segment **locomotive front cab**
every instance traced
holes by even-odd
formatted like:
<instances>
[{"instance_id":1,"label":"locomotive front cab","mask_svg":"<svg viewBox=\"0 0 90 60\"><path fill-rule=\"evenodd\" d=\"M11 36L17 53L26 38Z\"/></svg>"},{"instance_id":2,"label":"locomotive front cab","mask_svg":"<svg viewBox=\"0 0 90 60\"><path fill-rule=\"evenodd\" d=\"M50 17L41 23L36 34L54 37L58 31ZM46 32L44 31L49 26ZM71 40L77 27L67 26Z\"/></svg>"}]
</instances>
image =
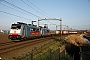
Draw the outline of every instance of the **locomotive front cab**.
<instances>
[{"instance_id":1,"label":"locomotive front cab","mask_svg":"<svg viewBox=\"0 0 90 60\"><path fill-rule=\"evenodd\" d=\"M14 39L20 39L21 37L21 33L20 35L21 29L21 25L19 24L12 24L8 38L13 40Z\"/></svg>"},{"instance_id":2,"label":"locomotive front cab","mask_svg":"<svg viewBox=\"0 0 90 60\"><path fill-rule=\"evenodd\" d=\"M50 36L50 30L47 28L42 28L41 31L41 35L44 36Z\"/></svg>"}]
</instances>

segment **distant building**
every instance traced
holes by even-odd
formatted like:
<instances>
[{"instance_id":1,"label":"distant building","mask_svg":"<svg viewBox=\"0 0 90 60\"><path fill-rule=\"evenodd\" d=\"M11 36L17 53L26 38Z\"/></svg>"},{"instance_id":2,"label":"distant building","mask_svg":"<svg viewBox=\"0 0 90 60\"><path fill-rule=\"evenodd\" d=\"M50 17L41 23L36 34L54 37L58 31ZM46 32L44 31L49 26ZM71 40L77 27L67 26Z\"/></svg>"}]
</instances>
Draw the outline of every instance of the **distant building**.
<instances>
[{"instance_id":1,"label":"distant building","mask_svg":"<svg viewBox=\"0 0 90 60\"><path fill-rule=\"evenodd\" d=\"M0 33L4 33L4 31L2 30L0 30Z\"/></svg>"},{"instance_id":2,"label":"distant building","mask_svg":"<svg viewBox=\"0 0 90 60\"><path fill-rule=\"evenodd\" d=\"M7 34L9 34L9 30L1 30L0 28L0 33Z\"/></svg>"}]
</instances>

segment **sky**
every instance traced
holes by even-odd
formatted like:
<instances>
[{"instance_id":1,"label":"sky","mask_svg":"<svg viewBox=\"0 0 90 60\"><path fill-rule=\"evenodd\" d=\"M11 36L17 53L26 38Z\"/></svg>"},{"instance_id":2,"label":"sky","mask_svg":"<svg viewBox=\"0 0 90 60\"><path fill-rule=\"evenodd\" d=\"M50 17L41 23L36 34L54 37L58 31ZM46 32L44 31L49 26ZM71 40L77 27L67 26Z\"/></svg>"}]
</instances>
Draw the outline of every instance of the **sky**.
<instances>
[{"instance_id":1,"label":"sky","mask_svg":"<svg viewBox=\"0 0 90 60\"><path fill-rule=\"evenodd\" d=\"M7 30L9 30L11 26L12 23L21 22L23 22L29 24L33 21L37 21L33 23L36 25L38 25L38 19L49 18L55 18L60 19L61 17L62 21L62 29L66 29L68 28L66 26L70 27L68 29L72 29L71 28L76 30L80 30L84 29L82 30L90 29L90 0L0 0L0 29ZM60 29L60 21L56 20L41 20L40 22L40 26L44 26L44 24L47 24L48 26L51 30L55 30L56 28L56 26L58 26L57 29Z\"/></svg>"}]
</instances>

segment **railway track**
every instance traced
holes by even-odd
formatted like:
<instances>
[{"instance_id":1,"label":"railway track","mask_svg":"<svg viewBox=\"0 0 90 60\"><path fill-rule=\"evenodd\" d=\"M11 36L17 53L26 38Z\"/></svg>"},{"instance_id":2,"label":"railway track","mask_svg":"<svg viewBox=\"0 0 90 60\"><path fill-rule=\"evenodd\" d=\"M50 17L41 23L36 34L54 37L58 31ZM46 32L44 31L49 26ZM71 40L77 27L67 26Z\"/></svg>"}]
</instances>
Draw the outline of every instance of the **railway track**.
<instances>
[{"instance_id":1,"label":"railway track","mask_svg":"<svg viewBox=\"0 0 90 60\"><path fill-rule=\"evenodd\" d=\"M3 42L5 43L0 43L0 47L1 46L12 44L16 42Z\"/></svg>"},{"instance_id":2,"label":"railway track","mask_svg":"<svg viewBox=\"0 0 90 60\"><path fill-rule=\"evenodd\" d=\"M42 38L38 39L30 40L19 42L12 42L0 43L0 54L2 54L13 51L14 50L15 50L28 46L30 46L40 43L47 41L54 38L50 37L45 37L47 38Z\"/></svg>"}]
</instances>

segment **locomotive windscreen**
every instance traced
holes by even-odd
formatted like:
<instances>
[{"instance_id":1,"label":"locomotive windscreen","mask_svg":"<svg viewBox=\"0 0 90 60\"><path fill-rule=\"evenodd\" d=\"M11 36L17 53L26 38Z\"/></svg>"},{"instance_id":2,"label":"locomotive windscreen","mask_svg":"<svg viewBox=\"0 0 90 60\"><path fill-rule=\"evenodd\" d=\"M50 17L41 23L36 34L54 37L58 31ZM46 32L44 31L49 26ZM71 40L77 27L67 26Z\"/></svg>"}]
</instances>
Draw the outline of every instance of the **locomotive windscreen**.
<instances>
[{"instance_id":1,"label":"locomotive windscreen","mask_svg":"<svg viewBox=\"0 0 90 60\"><path fill-rule=\"evenodd\" d=\"M11 29L21 29L21 25L19 24L12 24Z\"/></svg>"}]
</instances>

